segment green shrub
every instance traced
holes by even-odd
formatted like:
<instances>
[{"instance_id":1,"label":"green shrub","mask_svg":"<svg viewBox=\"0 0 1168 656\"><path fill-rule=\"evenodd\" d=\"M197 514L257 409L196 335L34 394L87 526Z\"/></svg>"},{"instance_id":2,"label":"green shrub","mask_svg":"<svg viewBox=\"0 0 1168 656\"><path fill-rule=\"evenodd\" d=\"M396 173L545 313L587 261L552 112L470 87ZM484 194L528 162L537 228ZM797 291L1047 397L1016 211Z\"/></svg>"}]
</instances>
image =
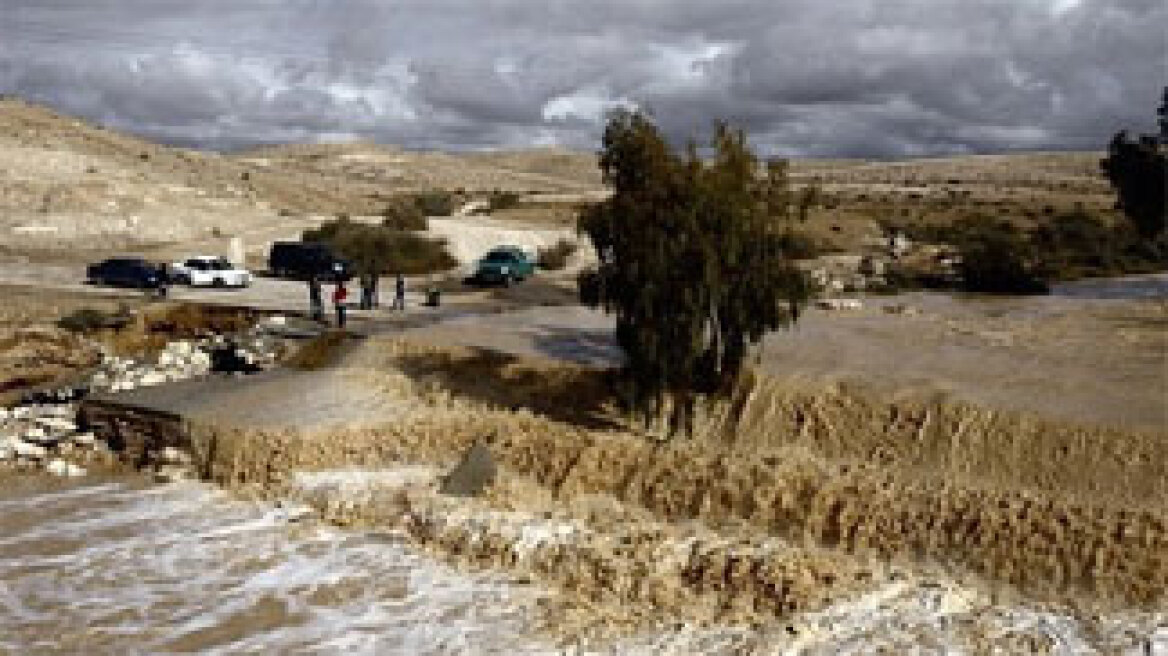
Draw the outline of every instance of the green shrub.
<instances>
[{"instance_id":1,"label":"green shrub","mask_svg":"<svg viewBox=\"0 0 1168 656\"><path fill-rule=\"evenodd\" d=\"M400 273L409 275L434 273L447 270L457 265L457 261L447 252L444 241L425 237L419 234L385 225L369 225L338 219L303 233L302 240L329 244L337 253L350 260L358 273Z\"/></svg>"},{"instance_id":2,"label":"green shrub","mask_svg":"<svg viewBox=\"0 0 1168 656\"><path fill-rule=\"evenodd\" d=\"M958 269L964 289L968 291L1001 294L1041 294L1049 291L1042 266L1037 263L1032 247L1025 233L1008 222L990 219L967 219L955 225L956 241L961 261Z\"/></svg>"},{"instance_id":3,"label":"green shrub","mask_svg":"<svg viewBox=\"0 0 1168 656\"><path fill-rule=\"evenodd\" d=\"M407 275L417 275L434 273L448 270L458 265L458 261L450 255L443 240L427 238L412 232L383 230L368 243L369 248L386 254L379 272L396 273Z\"/></svg>"},{"instance_id":4,"label":"green shrub","mask_svg":"<svg viewBox=\"0 0 1168 656\"><path fill-rule=\"evenodd\" d=\"M811 259L824 254L825 250L813 239L804 233L788 229L783 232L780 238L780 246L785 256L794 259Z\"/></svg>"},{"instance_id":5,"label":"green shrub","mask_svg":"<svg viewBox=\"0 0 1168 656\"><path fill-rule=\"evenodd\" d=\"M414 196L414 203L417 209L421 211L424 216L450 216L456 210L458 201L456 196L449 191L434 190Z\"/></svg>"},{"instance_id":6,"label":"green shrub","mask_svg":"<svg viewBox=\"0 0 1168 656\"><path fill-rule=\"evenodd\" d=\"M332 364L339 360L345 343L345 334L339 331L329 331L313 338L305 343L285 360L285 364L292 368L304 370L317 370Z\"/></svg>"},{"instance_id":7,"label":"green shrub","mask_svg":"<svg viewBox=\"0 0 1168 656\"><path fill-rule=\"evenodd\" d=\"M509 209L514 207L518 204L521 197L519 193L515 192L495 190L490 196L488 200L491 212Z\"/></svg>"},{"instance_id":8,"label":"green shrub","mask_svg":"<svg viewBox=\"0 0 1168 656\"><path fill-rule=\"evenodd\" d=\"M81 308L58 319L57 325L61 328L70 332L81 334L89 334L110 326L114 316L93 308Z\"/></svg>"},{"instance_id":9,"label":"green shrub","mask_svg":"<svg viewBox=\"0 0 1168 656\"><path fill-rule=\"evenodd\" d=\"M381 216L383 217L382 226L398 230L425 230L427 226L425 214L415 201L404 199L396 199L383 210Z\"/></svg>"},{"instance_id":10,"label":"green shrub","mask_svg":"<svg viewBox=\"0 0 1168 656\"><path fill-rule=\"evenodd\" d=\"M565 268L568 260L577 250L577 245L573 242L564 239L560 239L553 245L549 247L541 247L537 249L538 267L548 270L561 270Z\"/></svg>"},{"instance_id":11,"label":"green shrub","mask_svg":"<svg viewBox=\"0 0 1168 656\"><path fill-rule=\"evenodd\" d=\"M1056 215L1050 222L1035 229L1031 235L1034 247L1041 256L1052 278L1065 279L1156 271L1168 266L1168 252L1165 248L1166 239L1148 238L1141 235L1131 223L1123 222L1113 226L1080 208Z\"/></svg>"}]
</instances>

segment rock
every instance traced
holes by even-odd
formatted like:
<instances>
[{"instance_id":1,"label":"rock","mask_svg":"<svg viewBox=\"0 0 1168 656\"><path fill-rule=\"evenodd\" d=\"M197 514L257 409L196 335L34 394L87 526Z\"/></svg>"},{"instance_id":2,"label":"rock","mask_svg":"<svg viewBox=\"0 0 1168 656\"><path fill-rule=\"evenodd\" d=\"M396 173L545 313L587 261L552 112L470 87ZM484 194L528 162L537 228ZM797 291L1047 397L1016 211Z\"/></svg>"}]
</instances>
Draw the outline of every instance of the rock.
<instances>
[{"instance_id":1,"label":"rock","mask_svg":"<svg viewBox=\"0 0 1168 656\"><path fill-rule=\"evenodd\" d=\"M73 432L77 430L77 426L75 422L69 419L58 417L40 417L35 420L39 426L46 430L57 433Z\"/></svg>"},{"instance_id":2,"label":"rock","mask_svg":"<svg viewBox=\"0 0 1168 656\"><path fill-rule=\"evenodd\" d=\"M195 348L191 342L185 341L177 341L168 345L167 350L174 355L183 358L189 357L194 352Z\"/></svg>"},{"instance_id":3,"label":"rock","mask_svg":"<svg viewBox=\"0 0 1168 656\"><path fill-rule=\"evenodd\" d=\"M914 307L901 303L894 304L883 306L883 311L888 314L912 316L920 314L920 311Z\"/></svg>"},{"instance_id":4,"label":"rock","mask_svg":"<svg viewBox=\"0 0 1168 656\"><path fill-rule=\"evenodd\" d=\"M60 459L53 459L46 466L46 471L57 476L68 477L76 477L83 476L87 473L85 469L79 466Z\"/></svg>"},{"instance_id":5,"label":"rock","mask_svg":"<svg viewBox=\"0 0 1168 656\"><path fill-rule=\"evenodd\" d=\"M167 376L161 372L155 371L148 371L140 377L139 384L142 386L153 386L165 383L167 382Z\"/></svg>"},{"instance_id":6,"label":"rock","mask_svg":"<svg viewBox=\"0 0 1168 656\"><path fill-rule=\"evenodd\" d=\"M73 435L71 438L72 443L80 447L90 447L94 445L96 441L96 436L90 432L83 432Z\"/></svg>"},{"instance_id":7,"label":"rock","mask_svg":"<svg viewBox=\"0 0 1168 656\"><path fill-rule=\"evenodd\" d=\"M40 443L48 441L52 441L52 439L44 429L38 426L34 426L26 430L21 437L21 439L27 442Z\"/></svg>"},{"instance_id":8,"label":"rock","mask_svg":"<svg viewBox=\"0 0 1168 656\"><path fill-rule=\"evenodd\" d=\"M860 310L863 306L862 302L857 299L831 298L820 299L816 302L816 306L822 309L833 311L850 310Z\"/></svg>"},{"instance_id":9,"label":"rock","mask_svg":"<svg viewBox=\"0 0 1168 656\"><path fill-rule=\"evenodd\" d=\"M159 463L173 465L189 465L191 462L191 456L186 452L173 446L167 446L157 452L156 458Z\"/></svg>"},{"instance_id":10,"label":"rock","mask_svg":"<svg viewBox=\"0 0 1168 656\"><path fill-rule=\"evenodd\" d=\"M164 483L173 483L191 479L193 477L190 469L186 467L177 465L165 465L157 469L154 473L154 477L157 482Z\"/></svg>"},{"instance_id":11,"label":"rock","mask_svg":"<svg viewBox=\"0 0 1168 656\"><path fill-rule=\"evenodd\" d=\"M440 493L457 496L478 496L495 480L497 470L493 457L487 447L480 442L470 448L456 467L446 476L441 480Z\"/></svg>"},{"instance_id":12,"label":"rock","mask_svg":"<svg viewBox=\"0 0 1168 656\"><path fill-rule=\"evenodd\" d=\"M40 459L45 457L48 453L47 449L39 445L21 440L16 440L9 443L16 455L23 458L34 459Z\"/></svg>"},{"instance_id":13,"label":"rock","mask_svg":"<svg viewBox=\"0 0 1168 656\"><path fill-rule=\"evenodd\" d=\"M882 260L868 256L866 256L861 261L858 268L859 273L865 276L881 276L885 274L887 268L886 263Z\"/></svg>"}]
</instances>

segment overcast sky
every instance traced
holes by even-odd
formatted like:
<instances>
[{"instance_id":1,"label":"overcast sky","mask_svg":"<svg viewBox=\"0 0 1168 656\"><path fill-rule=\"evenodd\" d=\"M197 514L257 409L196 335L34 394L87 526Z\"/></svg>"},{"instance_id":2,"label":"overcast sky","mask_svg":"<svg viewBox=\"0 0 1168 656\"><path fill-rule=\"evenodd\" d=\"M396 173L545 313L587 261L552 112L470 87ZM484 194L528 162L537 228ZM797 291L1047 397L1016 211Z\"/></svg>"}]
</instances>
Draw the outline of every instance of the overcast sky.
<instances>
[{"instance_id":1,"label":"overcast sky","mask_svg":"<svg viewBox=\"0 0 1168 656\"><path fill-rule=\"evenodd\" d=\"M769 155L894 157L1026 149L1098 149L1121 127L1151 131L1161 88L1168 82L1168 3L1164 0L309 0L0 0L0 93L11 93L161 141L227 149L258 143L363 139L421 148L465 149L549 145L595 149L606 110L622 104L647 108L674 139L701 138L716 117L746 128L751 140Z\"/></svg>"}]
</instances>

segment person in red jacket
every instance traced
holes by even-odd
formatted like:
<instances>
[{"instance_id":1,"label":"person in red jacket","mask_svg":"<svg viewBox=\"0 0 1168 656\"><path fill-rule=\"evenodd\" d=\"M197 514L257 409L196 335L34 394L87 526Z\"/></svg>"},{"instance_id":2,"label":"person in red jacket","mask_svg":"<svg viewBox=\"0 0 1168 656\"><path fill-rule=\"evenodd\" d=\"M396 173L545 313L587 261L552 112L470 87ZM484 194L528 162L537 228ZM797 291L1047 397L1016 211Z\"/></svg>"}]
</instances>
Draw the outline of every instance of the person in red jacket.
<instances>
[{"instance_id":1,"label":"person in red jacket","mask_svg":"<svg viewBox=\"0 0 1168 656\"><path fill-rule=\"evenodd\" d=\"M346 321L345 306L348 293L344 281L338 279L332 297L337 319L337 324L338 328L344 330Z\"/></svg>"}]
</instances>

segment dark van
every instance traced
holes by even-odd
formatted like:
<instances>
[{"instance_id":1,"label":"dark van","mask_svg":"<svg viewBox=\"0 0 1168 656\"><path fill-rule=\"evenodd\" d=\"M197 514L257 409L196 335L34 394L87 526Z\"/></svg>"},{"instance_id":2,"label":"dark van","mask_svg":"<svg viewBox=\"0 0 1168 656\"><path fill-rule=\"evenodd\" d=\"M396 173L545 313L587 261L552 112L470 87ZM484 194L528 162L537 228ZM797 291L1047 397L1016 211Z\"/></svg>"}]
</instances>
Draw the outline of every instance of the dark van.
<instances>
[{"instance_id":1,"label":"dark van","mask_svg":"<svg viewBox=\"0 0 1168 656\"><path fill-rule=\"evenodd\" d=\"M87 267L87 279L92 284L149 289L161 288L167 282L165 274L160 268L141 258L133 257L117 257L105 260L99 263Z\"/></svg>"},{"instance_id":2,"label":"dark van","mask_svg":"<svg viewBox=\"0 0 1168 656\"><path fill-rule=\"evenodd\" d=\"M298 279L305 279L315 276L325 280L349 279L351 275L351 266L348 261L335 255L327 245L313 242L277 242L272 244L269 256L269 270L274 276Z\"/></svg>"}]
</instances>

